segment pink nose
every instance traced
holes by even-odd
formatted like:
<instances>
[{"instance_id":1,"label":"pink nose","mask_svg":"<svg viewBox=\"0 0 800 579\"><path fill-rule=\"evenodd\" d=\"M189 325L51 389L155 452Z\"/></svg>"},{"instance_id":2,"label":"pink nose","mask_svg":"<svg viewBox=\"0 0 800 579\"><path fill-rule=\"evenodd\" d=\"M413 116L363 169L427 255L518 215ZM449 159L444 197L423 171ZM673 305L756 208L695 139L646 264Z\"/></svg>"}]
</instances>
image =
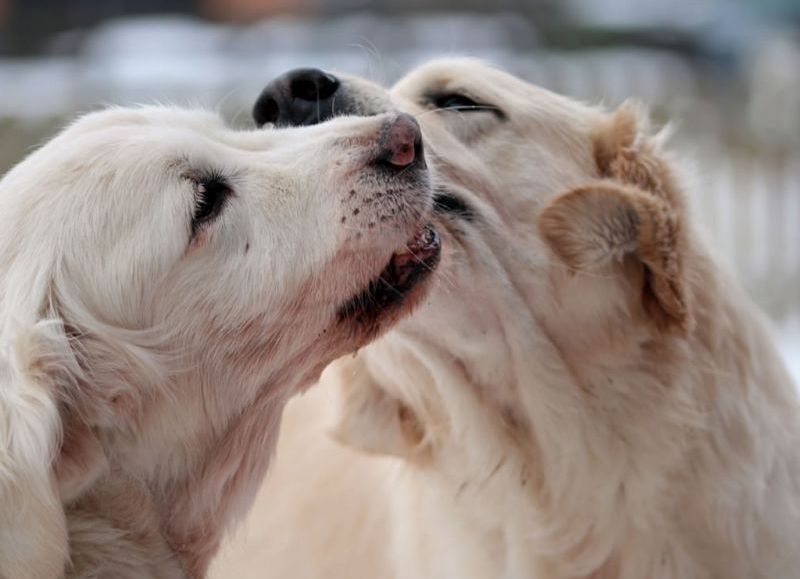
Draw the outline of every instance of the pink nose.
<instances>
[{"instance_id":1,"label":"pink nose","mask_svg":"<svg viewBox=\"0 0 800 579\"><path fill-rule=\"evenodd\" d=\"M380 158L391 165L401 168L409 166L418 157L422 155L422 140L420 128L417 122L411 115L400 113L384 125L380 142L381 151Z\"/></svg>"}]
</instances>

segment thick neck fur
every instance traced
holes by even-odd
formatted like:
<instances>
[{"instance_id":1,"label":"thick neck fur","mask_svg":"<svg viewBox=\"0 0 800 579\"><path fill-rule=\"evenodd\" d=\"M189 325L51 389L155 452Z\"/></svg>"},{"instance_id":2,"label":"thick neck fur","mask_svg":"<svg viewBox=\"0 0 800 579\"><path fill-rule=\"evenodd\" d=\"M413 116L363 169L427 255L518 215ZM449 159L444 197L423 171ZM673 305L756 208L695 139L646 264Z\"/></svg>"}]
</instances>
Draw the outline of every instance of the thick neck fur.
<instances>
[{"instance_id":1,"label":"thick neck fur","mask_svg":"<svg viewBox=\"0 0 800 579\"><path fill-rule=\"evenodd\" d=\"M270 461L276 441L282 409L289 395L307 385L321 369L311 367L306 374L297 372L308 353L298 351L286 364L273 371L266 383L227 383L230 394L224 403L208 396L218 396L220 389L201 380L177 382L135 405L136 413L128 428L97 429L99 444L91 449L106 463L90 487L67 507L73 565L69 577L88 577L112 563L115 573L122 573L129 560L131 576L202 577L227 527L248 508ZM109 537L96 529L118 529ZM153 561L146 571L140 567L146 561Z\"/></svg>"},{"instance_id":2,"label":"thick neck fur","mask_svg":"<svg viewBox=\"0 0 800 579\"><path fill-rule=\"evenodd\" d=\"M800 496L800 472L785 455L795 450L799 435L790 416L799 412L795 393L753 307L742 312L739 289L700 254L689 282L695 284L694 325L684 333L649 326L637 300L637 285L622 290L608 277L555 271L542 279L494 258L481 264L491 275L470 275L470 280L493 279L498 286L489 291L446 278L425 311L362 353L373 379L417 416L420 440L408 457L424 473L444 484L447 493L480 514L478 526L486 536L504 536L499 563L509 578L535 571L548 578L637 579L763 578L785 576L797 554L775 550L768 537L793 533L786 517L769 517L773 509L798 509L799 504L784 505L785 497ZM761 561L761 568L751 568L751 559ZM751 404L733 403L745 397ZM733 561L730 552L742 553Z\"/></svg>"},{"instance_id":3,"label":"thick neck fur","mask_svg":"<svg viewBox=\"0 0 800 579\"><path fill-rule=\"evenodd\" d=\"M129 443L119 437L103 437L103 452L107 458L107 469L89 490L67 508L73 556L71 576L80 577L96 572L109 562L115 562L115 573L124 568L119 556L126 551L144 554L139 557L130 556L132 577L141 576L143 561L153 559L153 568L146 571L154 577L174 577L174 568L181 568L187 577L202 577L210 559L216 551L223 532L235 517L245 512L266 469L274 448L286 390L279 396L267 389L236 417L229 418L227 427L217 430L184 423L188 408L204 404L201 393L182 395L154 400L142 419L149 427L140 431L149 434ZM142 470L138 463L142 455L161 456L159 461ZM106 527L126 532L113 540L96 530ZM168 439L172 445L186 445L186 451L168 450L164 444ZM213 421L202 409L190 415Z\"/></svg>"}]
</instances>

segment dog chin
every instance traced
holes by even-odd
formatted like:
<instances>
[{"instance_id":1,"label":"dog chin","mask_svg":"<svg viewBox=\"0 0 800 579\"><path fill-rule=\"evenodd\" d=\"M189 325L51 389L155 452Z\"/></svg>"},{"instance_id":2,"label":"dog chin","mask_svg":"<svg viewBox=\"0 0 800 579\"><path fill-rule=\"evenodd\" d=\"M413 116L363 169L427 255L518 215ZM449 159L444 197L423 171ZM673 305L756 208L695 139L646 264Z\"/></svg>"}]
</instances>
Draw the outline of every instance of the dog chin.
<instances>
[{"instance_id":1,"label":"dog chin","mask_svg":"<svg viewBox=\"0 0 800 579\"><path fill-rule=\"evenodd\" d=\"M365 342L375 337L413 309L424 297L430 284L430 279L440 260L441 252L441 239L437 230L432 225L428 224L418 229L402 247L393 252L384 268L358 292L340 304L337 310L337 325L349 327Z\"/></svg>"}]
</instances>

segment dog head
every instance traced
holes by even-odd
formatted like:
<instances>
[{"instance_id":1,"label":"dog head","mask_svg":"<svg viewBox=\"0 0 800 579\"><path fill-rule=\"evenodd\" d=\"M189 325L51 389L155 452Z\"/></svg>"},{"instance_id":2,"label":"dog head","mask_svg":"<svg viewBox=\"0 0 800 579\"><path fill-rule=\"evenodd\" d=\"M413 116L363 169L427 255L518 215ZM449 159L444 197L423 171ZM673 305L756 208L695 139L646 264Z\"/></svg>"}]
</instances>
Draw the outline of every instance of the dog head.
<instances>
[{"instance_id":1,"label":"dog head","mask_svg":"<svg viewBox=\"0 0 800 579\"><path fill-rule=\"evenodd\" d=\"M224 432L233 449L273 435L258 429L288 395L312 381L326 363L376 337L419 301L438 256L438 236L428 225L431 197L418 126L408 115L388 114L371 118L343 119L325 126L269 131L233 132L211 113L163 108L110 109L84 117L18 165L0 183L0 418L0 498L2 506L0 541L1 574L43 576L63 563L65 544L61 503L78 497L103 470L108 453L132 475L165 489L193 469L211 470L209 455ZM230 425L250 407L264 413L239 434ZM219 487L230 490L230 480L221 477ZM191 504L204 502L201 487ZM417 262L408 258L410 249L422 257ZM36 551L52 554L38 559Z\"/></svg>"},{"instance_id":2,"label":"dog head","mask_svg":"<svg viewBox=\"0 0 800 579\"><path fill-rule=\"evenodd\" d=\"M446 241L437 283L424 308L367 351L375 355L340 362L344 385L345 406L336 436L347 443L366 450L410 456L425 456L442 430L452 440L454 432L486 421L486 401L511 430L524 429L532 414L521 409L521 386L550 372L560 377L571 376L578 387L592 388L581 369L635 343L655 342L687 331L692 324L689 292L683 258L687 248L682 199L661 149L640 108L630 103L611 113L570 100L472 60L435 61L413 71L388 91L363 79L328 75L336 80L335 91L314 92L322 106L300 110L291 89L299 80L320 82L320 70L289 73L267 87L255 109L271 101L269 121L279 124L310 124L341 114L370 114L399 109L416 115L423 128L432 166L436 214ZM447 376L478 386L477 396L482 402L472 415L465 412L464 400L434 400L430 390L406 386L449 378L431 375L430 367L415 373L413 360L420 358L419 344L453 362ZM384 362L398 360L389 373Z\"/></svg>"}]
</instances>

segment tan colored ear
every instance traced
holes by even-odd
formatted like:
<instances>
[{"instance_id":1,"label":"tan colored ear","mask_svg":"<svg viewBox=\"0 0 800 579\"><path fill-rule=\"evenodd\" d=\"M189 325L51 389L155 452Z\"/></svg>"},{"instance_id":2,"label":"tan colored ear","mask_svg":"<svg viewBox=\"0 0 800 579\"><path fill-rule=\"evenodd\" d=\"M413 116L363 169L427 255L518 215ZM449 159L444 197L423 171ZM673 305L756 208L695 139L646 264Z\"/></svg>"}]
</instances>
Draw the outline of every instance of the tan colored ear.
<instances>
[{"instance_id":1,"label":"tan colored ear","mask_svg":"<svg viewBox=\"0 0 800 579\"><path fill-rule=\"evenodd\" d=\"M666 201L636 188L607 181L598 182L574 189L557 197L544 209L539 218L539 227L544 240L555 254L572 269L578 271L593 271L630 255L636 256L645 267L645 282L642 299L644 307L659 325L675 325L685 328L688 318L681 258L682 246L678 213Z\"/></svg>"},{"instance_id":2,"label":"tan colored ear","mask_svg":"<svg viewBox=\"0 0 800 579\"><path fill-rule=\"evenodd\" d=\"M599 175L625 185L634 186L643 192L662 199L682 214L684 210L684 199L675 184L670 168L659 151L660 144L669 133L668 127L663 129L656 136L650 135L650 125L644 107L634 101L628 101L601 123L593 135L594 155Z\"/></svg>"},{"instance_id":3,"label":"tan colored ear","mask_svg":"<svg viewBox=\"0 0 800 579\"><path fill-rule=\"evenodd\" d=\"M597 165L603 175L607 175L612 165L619 157L621 152L628 150L633 150L640 146L648 128L647 116L643 106L634 101L628 101L623 104L599 126L594 135L594 154Z\"/></svg>"},{"instance_id":4,"label":"tan colored ear","mask_svg":"<svg viewBox=\"0 0 800 579\"><path fill-rule=\"evenodd\" d=\"M331 433L334 439L343 444L367 453L391 455L407 458L423 453L424 430L415 413L401 401L385 391L373 378L364 364L358 359L343 359L336 363L336 372L340 387L341 404L338 418Z\"/></svg>"}]
</instances>

